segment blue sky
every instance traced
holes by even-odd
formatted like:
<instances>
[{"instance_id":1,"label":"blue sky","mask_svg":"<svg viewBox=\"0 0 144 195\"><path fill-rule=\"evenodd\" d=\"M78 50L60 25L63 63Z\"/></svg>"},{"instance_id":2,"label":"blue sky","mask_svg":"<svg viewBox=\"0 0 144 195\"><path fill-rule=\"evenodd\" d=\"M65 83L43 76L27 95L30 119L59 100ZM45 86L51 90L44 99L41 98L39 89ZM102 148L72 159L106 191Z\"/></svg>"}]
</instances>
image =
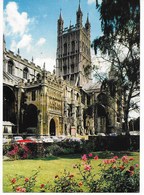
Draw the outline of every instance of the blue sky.
<instances>
[{"instance_id":1,"label":"blue sky","mask_svg":"<svg viewBox=\"0 0 144 195\"><path fill-rule=\"evenodd\" d=\"M35 63L41 66L46 61L46 68L52 72L53 66L55 63L56 56L57 38L57 22L60 13L60 9L62 9L62 16L64 20L64 27L69 26L71 19L71 24L75 26L76 20L76 13L79 4L79 0L12 0L4 0L4 32L6 41L7 49L16 52L19 47L20 51L21 57L31 60L33 55ZM83 25L85 24L88 12L89 14L89 19L91 23L91 42L95 38L101 35L101 26L99 18L100 18L98 11L96 9L95 0L81 0L80 3L83 14Z\"/></svg>"}]
</instances>

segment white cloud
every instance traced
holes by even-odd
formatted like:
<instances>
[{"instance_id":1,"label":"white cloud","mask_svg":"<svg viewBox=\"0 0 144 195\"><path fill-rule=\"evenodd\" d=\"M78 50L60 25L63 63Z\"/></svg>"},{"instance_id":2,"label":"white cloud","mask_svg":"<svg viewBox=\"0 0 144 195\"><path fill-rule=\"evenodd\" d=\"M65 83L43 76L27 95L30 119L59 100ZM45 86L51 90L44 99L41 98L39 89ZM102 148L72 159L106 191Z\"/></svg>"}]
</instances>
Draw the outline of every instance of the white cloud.
<instances>
[{"instance_id":1,"label":"white cloud","mask_svg":"<svg viewBox=\"0 0 144 195\"><path fill-rule=\"evenodd\" d=\"M31 49L32 36L29 34L24 34L19 42L17 44L15 40L13 40L10 47L12 51L16 51L18 48L21 49L26 49L26 50L28 53Z\"/></svg>"},{"instance_id":2,"label":"white cloud","mask_svg":"<svg viewBox=\"0 0 144 195\"><path fill-rule=\"evenodd\" d=\"M5 11L4 12L4 20L5 24L4 25L5 29L3 30L5 30L5 34L8 35L18 35L22 36L23 34L27 32L29 23L30 23L30 19L28 18L28 14L25 12L20 13L18 10L18 6L16 2L9 2L6 7Z\"/></svg>"},{"instance_id":3,"label":"white cloud","mask_svg":"<svg viewBox=\"0 0 144 195\"><path fill-rule=\"evenodd\" d=\"M96 0L88 0L87 3L89 4L93 4L93 2L96 6ZM102 2L102 0L98 0L98 3L101 4Z\"/></svg>"},{"instance_id":4,"label":"white cloud","mask_svg":"<svg viewBox=\"0 0 144 195\"><path fill-rule=\"evenodd\" d=\"M94 0L88 0L88 4L91 4L97 2Z\"/></svg>"},{"instance_id":5,"label":"white cloud","mask_svg":"<svg viewBox=\"0 0 144 195\"><path fill-rule=\"evenodd\" d=\"M41 46L46 42L46 39L42 37L43 38L40 38L38 42L35 44Z\"/></svg>"},{"instance_id":6,"label":"white cloud","mask_svg":"<svg viewBox=\"0 0 144 195\"><path fill-rule=\"evenodd\" d=\"M56 68L55 67L56 62L54 58L50 57L40 57L42 58L38 58L34 59L34 63L37 65L38 65L42 68L43 68L43 64L45 63L45 67L47 71L54 72L52 71Z\"/></svg>"}]
</instances>

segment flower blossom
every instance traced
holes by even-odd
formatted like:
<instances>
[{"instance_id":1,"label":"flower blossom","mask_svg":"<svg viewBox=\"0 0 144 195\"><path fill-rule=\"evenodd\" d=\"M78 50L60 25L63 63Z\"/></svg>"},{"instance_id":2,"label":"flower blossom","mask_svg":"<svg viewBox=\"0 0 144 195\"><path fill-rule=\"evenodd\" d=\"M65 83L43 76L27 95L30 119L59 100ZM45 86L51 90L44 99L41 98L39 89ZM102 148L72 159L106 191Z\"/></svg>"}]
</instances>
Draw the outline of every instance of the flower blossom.
<instances>
[{"instance_id":1,"label":"flower blossom","mask_svg":"<svg viewBox=\"0 0 144 195\"><path fill-rule=\"evenodd\" d=\"M134 171L134 166L130 166L130 170L129 168L130 171Z\"/></svg>"},{"instance_id":2,"label":"flower blossom","mask_svg":"<svg viewBox=\"0 0 144 195\"><path fill-rule=\"evenodd\" d=\"M124 156L120 159L125 163L128 163L128 156Z\"/></svg>"},{"instance_id":3,"label":"flower blossom","mask_svg":"<svg viewBox=\"0 0 144 195\"><path fill-rule=\"evenodd\" d=\"M80 182L77 184L81 187L83 184L84 183Z\"/></svg>"},{"instance_id":4,"label":"flower blossom","mask_svg":"<svg viewBox=\"0 0 144 195\"><path fill-rule=\"evenodd\" d=\"M91 157L94 155L91 153L89 153L88 156Z\"/></svg>"},{"instance_id":5,"label":"flower blossom","mask_svg":"<svg viewBox=\"0 0 144 195\"><path fill-rule=\"evenodd\" d=\"M83 162L84 161L87 161L87 157L85 153L82 157Z\"/></svg>"},{"instance_id":6,"label":"flower blossom","mask_svg":"<svg viewBox=\"0 0 144 195\"><path fill-rule=\"evenodd\" d=\"M118 158L118 156L114 156L113 159L117 160Z\"/></svg>"},{"instance_id":7,"label":"flower blossom","mask_svg":"<svg viewBox=\"0 0 144 195\"><path fill-rule=\"evenodd\" d=\"M45 185L43 184L41 184L40 188L44 188Z\"/></svg>"},{"instance_id":8,"label":"flower blossom","mask_svg":"<svg viewBox=\"0 0 144 195\"><path fill-rule=\"evenodd\" d=\"M98 156L96 155L94 158L94 160L98 160Z\"/></svg>"},{"instance_id":9,"label":"flower blossom","mask_svg":"<svg viewBox=\"0 0 144 195\"><path fill-rule=\"evenodd\" d=\"M139 167L139 165L137 164L135 164L135 167Z\"/></svg>"},{"instance_id":10,"label":"flower blossom","mask_svg":"<svg viewBox=\"0 0 144 195\"><path fill-rule=\"evenodd\" d=\"M29 178L25 178L25 182L28 182L29 180Z\"/></svg>"},{"instance_id":11,"label":"flower blossom","mask_svg":"<svg viewBox=\"0 0 144 195\"><path fill-rule=\"evenodd\" d=\"M90 171L91 170L91 166L89 165L85 165L84 168L86 171Z\"/></svg>"},{"instance_id":12,"label":"flower blossom","mask_svg":"<svg viewBox=\"0 0 144 195\"><path fill-rule=\"evenodd\" d=\"M11 181L11 183L14 183L12 184L16 183L16 178L13 178Z\"/></svg>"},{"instance_id":13,"label":"flower blossom","mask_svg":"<svg viewBox=\"0 0 144 195\"><path fill-rule=\"evenodd\" d=\"M26 192L26 188L23 188L19 186L16 188L16 192Z\"/></svg>"},{"instance_id":14,"label":"flower blossom","mask_svg":"<svg viewBox=\"0 0 144 195\"><path fill-rule=\"evenodd\" d=\"M128 160L131 161L135 159L132 157Z\"/></svg>"}]
</instances>

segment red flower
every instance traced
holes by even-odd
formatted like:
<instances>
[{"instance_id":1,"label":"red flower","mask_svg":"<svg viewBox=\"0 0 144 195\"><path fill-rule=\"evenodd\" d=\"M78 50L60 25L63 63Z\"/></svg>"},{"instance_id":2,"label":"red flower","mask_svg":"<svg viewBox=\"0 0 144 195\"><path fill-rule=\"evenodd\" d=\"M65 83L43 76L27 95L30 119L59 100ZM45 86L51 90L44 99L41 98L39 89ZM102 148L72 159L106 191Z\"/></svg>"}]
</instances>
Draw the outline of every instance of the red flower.
<instances>
[{"instance_id":1,"label":"red flower","mask_svg":"<svg viewBox=\"0 0 144 195\"><path fill-rule=\"evenodd\" d=\"M128 160L131 161L135 159L132 157Z\"/></svg>"},{"instance_id":2,"label":"red flower","mask_svg":"<svg viewBox=\"0 0 144 195\"><path fill-rule=\"evenodd\" d=\"M72 174L68 176L71 178L75 176Z\"/></svg>"},{"instance_id":3,"label":"red flower","mask_svg":"<svg viewBox=\"0 0 144 195\"><path fill-rule=\"evenodd\" d=\"M25 188L21 188L21 192L26 192L26 189Z\"/></svg>"},{"instance_id":4,"label":"red flower","mask_svg":"<svg viewBox=\"0 0 144 195\"><path fill-rule=\"evenodd\" d=\"M84 183L80 182L77 184L81 187L83 184Z\"/></svg>"},{"instance_id":5,"label":"red flower","mask_svg":"<svg viewBox=\"0 0 144 195\"><path fill-rule=\"evenodd\" d=\"M13 178L11 181L11 183L14 183L12 184L16 183L16 178Z\"/></svg>"},{"instance_id":6,"label":"red flower","mask_svg":"<svg viewBox=\"0 0 144 195\"><path fill-rule=\"evenodd\" d=\"M130 171L134 171L134 166L130 166Z\"/></svg>"},{"instance_id":7,"label":"red flower","mask_svg":"<svg viewBox=\"0 0 144 195\"><path fill-rule=\"evenodd\" d=\"M128 163L128 156L124 156L120 159L125 163Z\"/></svg>"},{"instance_id":8,"label":"red flower","mask_svg":"<svg viewBox=\"0 0 144 195\"><path fill-rule=\"evenodd\" d=\"M25 178L25 182L28 182L29 180L29 178Z\"/></svg>"},{"instance_id":9,"label":"red flower","mask_svg":"<svg viewBox=\"0 0 144 195\"><path fill-rule=\"evenodd\" d=\"M114 156L113 159L117 160L118 158L118 156Z\"/></svg>"},{"instance_id":10,"label":"red flower","mask_svg":"<svg viewBox=\"0 0 144 195\"><path fill-rule=\"evenodd\" d=\"M134 173L134 171L127 170L126 172L130 174L131 177Z\"/></svg>"},{"instance_id":11,"label":"red flower","mask_svg":"<svg viewBox=\"0 0 144 195\"><path fill-rule=\"evenodd\" d=\"M43 184L41 184L40 188L44 188L45 185Z\"/></svg>"},{"instance_id":12,"label":"red flower","mask_svg":"<svg viewBox=\"0 0 144 195\"><path fill-rule=\"evenodd\" d=\"M89 153L88 156L91 157L94 155L91 153Z\"/></svg>"},{"instance_id":13,"label":"red flower","mask_svg":"<svg viewBox=\"0 0 144 195\"><path fill-rule=\"evenodd\" d=\"M83 162L84 161L87 161L87 157L85 153L82 157Z\"/></svg>"},{"instance_id":14,"label":"red flower","mask_svg":"<svg viewBox=\"0 0 144 195\"><path fill-rule=\"evenodd\" d=\"M139 167L139 165L137 164L135 164L135 167Z\"/></svg>"},{"instance_id":15,"label":"red flower","mask_svg":"<svg viewBox=\"0 0 144 195\"><path fill-rule=\"evenodd\" d=\"M89 165L85 165L84 168L86 171L90 171L91 170L91 166Z\"/></svg>"},{"instance_id":16,"label":"red flower","mask_svg":"<svg viewBox=\"0 0 144 195\"><path fill-rule=\"evenodd\" d=\"M94 160L98 160L98 156L96 155L94 158Z\"/></svg>"},{"instance_id":17,"label":"red flower","mask_svg":"<svg viewBox=\"0 0 144 195\"><path fill-rule=\"evenodd\" d=\"M118 167L122 170L121 171L125 169L125 167L123 166Z\"/></svg>"},{"instance_id":18,"label":"red flower","mask_svg":"<svg viewBox=\"0 0 144 195\"><path fill-rule=\"evenodd\" d=\"M117 161L114 159L110 159L110 161L109 159L110 163L115 163Z\"/></svg>"},{"instance_id":19,"label":"red flower","mask_svg":"<svg viewBox=\"0 0 144 195\"><path fill-rule=\"evenodd\" d=\"M102 161L104 162L102 163L106 164L110 164L110 160L108 159L106 159Z\"/></svg>"}]
</instances>

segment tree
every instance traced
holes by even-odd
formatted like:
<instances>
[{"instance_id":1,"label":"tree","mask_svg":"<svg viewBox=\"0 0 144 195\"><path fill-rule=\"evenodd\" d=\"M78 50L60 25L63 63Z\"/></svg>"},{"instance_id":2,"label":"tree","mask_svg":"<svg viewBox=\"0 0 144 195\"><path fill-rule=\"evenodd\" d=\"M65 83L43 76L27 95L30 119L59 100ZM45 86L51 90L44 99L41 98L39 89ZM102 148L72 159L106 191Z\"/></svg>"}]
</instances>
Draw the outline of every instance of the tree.
<instances>
[{"instance_id":1,"label":"tree","mask_svg":"<svg viewBox=\"0 0 144 195\"><path fill-rule=\"evenodd\" d=\"M103 0L101 4L98 4L98 0L96 0L96 7L100 13L101 25L103 35L93 41L92 47L94 47L95 53L96 55L99 50L101 53L102 57L108 61L113 63L113 70L115 73L115 77L117 77L119 82L119 86L121 86L123 90L123 105L124 115L125 129L128 134L128 118L130 110L138 108L136 103L133 99L139 95L140 71L139 72L140 58L140 50L139 46L140 40L140 6L138 0L129 0L125 1L121 0Z\"/></svg>"}]
</instances>

